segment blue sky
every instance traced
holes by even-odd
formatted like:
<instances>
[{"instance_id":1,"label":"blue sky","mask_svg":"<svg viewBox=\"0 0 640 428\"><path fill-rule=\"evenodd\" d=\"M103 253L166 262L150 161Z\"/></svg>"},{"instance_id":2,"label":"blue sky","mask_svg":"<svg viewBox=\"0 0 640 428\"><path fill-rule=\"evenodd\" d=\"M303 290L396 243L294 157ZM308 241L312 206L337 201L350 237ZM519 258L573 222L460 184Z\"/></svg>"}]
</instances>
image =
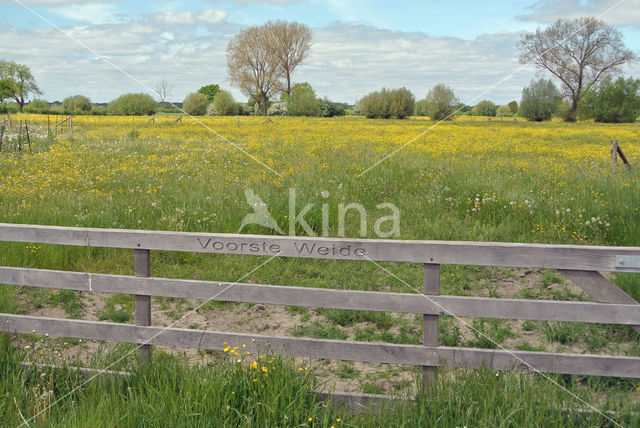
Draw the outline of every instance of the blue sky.
<instances>
[{"instance_id":1,"label":"blue sky","mask_svg":"<svg viewBox=\"0 0 640 428\"><path fill-rule=\"evenodd\" d=\"M640 54L640 0L542 1L457 1L271 0L231 0L156 1L0 0L0 58L13 60L30 66L49 101L60 100L68 95L83 94L98 102L108 101L125 92L150 92L163 79L170 84L170 99L180 101L189 93L208 83L217 83L230 90L239 101L247 98L227 81L225 49L229 39L246 27L277 19L306 23L313 30L313 44L308 59L295 71L294 81L311 83L318 94L334 100L352 103L365 94L383 87L409 87L419 99L432 87L440 82L451 86L462 101L473 104L485 98L501 104L520 97L521 90L536 74L534 67L517 64L516 45L523 32L546 26L558 19L603 14L602 19L621 30L628 47ZM74 41L28 10L25 5L73 37ZM625 74L640 77L640 66L636 63L625 70ZM99 58L95 53L103 56L126 72L131 78Z\"/></svg>"}]
</instances>

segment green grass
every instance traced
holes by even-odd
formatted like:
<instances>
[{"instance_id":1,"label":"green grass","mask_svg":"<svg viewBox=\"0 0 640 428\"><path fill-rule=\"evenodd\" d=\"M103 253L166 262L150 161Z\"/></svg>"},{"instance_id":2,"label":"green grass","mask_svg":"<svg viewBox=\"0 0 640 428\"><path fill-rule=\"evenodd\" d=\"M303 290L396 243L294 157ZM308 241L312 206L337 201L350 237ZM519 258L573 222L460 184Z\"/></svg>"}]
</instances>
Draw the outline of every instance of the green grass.
<instances>
[{"instance_id":1,"label":"green grass","mask_svg":"<svg viewBox=\"0 0 640 428\"><path fill-rule=\"evenodd\" d=\"M4 426L19 426L25 417L32 426L70 427L153 426L252 427L276 426L287 427L328 427L415 426L412 421L420 421L419 426L556 426L571 427L594 426L614 426L611 421L596 413L572 413L560 410L564 408L585 408L585 403L572 397L572 393L589 402L595 398L579 387L576 377L555 377L571 394L557 387L545 379L531 374L477 370L443 370L433 394L428 397L418 394L415 403L398 401L355 413L344 407L328 405L317 401L311 391L318 387L315 369L299 371L293 361L285 357L266 355L255 368L250 367L251 359L237 363L235 359L215 354L203 356L200 364L189 366L177 358L154 351L152 364L139 366L129 359L119 368L130 371L132 377L98 378L83 386L84 378L76 372L64 369L22 369L19 364L25 356L14 348L9 337L4 333L0 338L0 351L4 357L0 364L0 417ZM615 422L626 426L637 426L640 422L640 405L607 397L599 408L604 410L615 401ZM601 380L594 388L606 388L612 396L627 391L635 386L631 381ZM371 394L385 392L372 380L363 382L363 389ZM349 364L344 364L341 369L345 379L352 379L356 372ZM116 352L112 358L122 354Z\"/></svg>"},{"instance_id":2,"label":"green grass","mask_svg":"<svg viewBox=\"0 0 640 428\"><path fill-rule=\"evenodd\" d=\"M380 202L393 202L401 210L401 239L426 239L638 246L640 233L640 168L612 173L608 164L609 141L622 130L619 126L592 124L469 123L461 121L445 124L359 178L363 168L398 147L397 129L422 132L424 121L371 121L352 119L307 121L295 135L304 141L305 132L325 133L332 137L310 147L280 135L286 127L260 127L262 146L247 149L286 175L281 180L260 169L247 158L196 133L163 138L161 147L147 129L104 125L98 139L79 127L50 173L69 177L67 184L46 191L1 195L0 222L235 233L248 209L243 191L250 187L269 205L270 212L280 223L289 213L288 188L296 188L299 207L308 202L316 205L306 220L315 232L322 230L321 203L329 204L331 220L329 236L336 236L335 217L338 203L359 202L372 214ZM291 380L280 393L269 385L263 386L282 402L240 386L242 405L208 384L215 381L230 388L246 379L214 369L188 368L168 358L157 358L150 369L119 365L135 372L133 380L91 384L57 406L34 425L84 426L88 420L107 426L132 426L161 424L215 426L294 426L330 426L339 416L353 426L401 426L413 421L442 426L606 426L611 424L598 416L569 415L553 410L559 406L583 407L553 385L529 375L444 370L436 396L412 406L397 406L353 418L301 398L303 386ZM378 291L411 292L422 287L423 265L407 263L381 263L406 283L397 280L370 262L276 258L257 269L268 258L153 251L151 260L153 276L218 281L236 281L295 286ZM351 331L357 340L415 344L421 341L421 320L407 321L391 315L364 311L315 310L287 308L302 324L292 330L293 335L345 340ZM133 253L127 250L0 242L0 265L133 275ZM578 327L565 323L526 322L523 329L538 332L546 345L582 343L599 352L625 343L628 355L640 355L639 337L627 327L609 326ZM14 370L4 364L0 384L0 416L5 424L16 427L21 421L12 397L28 418L43 404L33 388L49 387L38 373ZM497 296L494 282L513 275L503 268L442 265L441 286L442 294ZM61 306L70 317L83 316L76 292L20 288L0 285L0 313L20 313L27 307ZM475 320L473 326L489 338L477 333L461 335L460 328L447 317L440 317L440 345L494 347L514 334L503 320ZM632 382L590 378L570 378L569 389L588 395L596 387L606 395L608 408L621 409L629 404L615 393L620 388L628 391ZM584 297L570 293L555 270L542 271L542 286L523 290L516 297L580 300ZM99 319L130 323L134 314L132 296L112 296L98 315ZM0 176L15 175L14 170L31 171L31 153L17 156L10 144L0 159ZM144 163L151 156L172 160L166 170L146 174L136 167L119 173L118 167L130 161ZM573 143L602 150L602 163L587 163L571 160ZM640 274L615 274L614 282L640 302ZM69 373L54 375L55 398L80 382ZM189 307L171 299L155 299L170 318L178 318ZM637 125L625 125L625 153L634 153L640 130ZM429 144L450 140L457 150L442 156L428 152ZM345 237L359 237L359 222L347 216ZM200 311L235 308L238 304L227 302L207 302ZM120 354L113 352L99 355L92 365L103 368ZM37 145L37 150L55 149L58 143L48 137ZM551 154L536 150L541 142L562 151ZM342 123L354 123L353 136L339 132ZM498 151L483 151L483 147L509 139ZM271 233L258 226L250 226L243 233ZM250 135L257 130L235 126L233 130ZM327 322L308 322L317 311ZM517 349L542 350L522 341ZM351 376L355 373L342 365L338 375ZM367 224L367 237L372 237L374 217ZM367 378L369 392L380 387ZM624 419L625 426L639 425L637 420ZM94 187L108 197L91 195ZM554 168L534 168L543 161ZM589 222L592 217L602 218L604 224ZM30 188L47 182L40 177ZM476 196L479 201L480 210L473 211ZM130 351L131 345L123 345L117 350ZM13 352L2 348L2 357ZM200 378L206 387L198 391Z\"/></svg>"},{"instance_id":3,"label":"green grass","mask_svg":"<svg viewBox=\"0 0 640 428\"><path fill-rule=\"evenodd\" d=\"M298 337L302 336L307 337L326 339L334 339L343 340L348 338L348 334L336 327L337 326L323 324L318 322L307 325L299 325L293 328L292 335Z\"/></svg>"}]
</instances>

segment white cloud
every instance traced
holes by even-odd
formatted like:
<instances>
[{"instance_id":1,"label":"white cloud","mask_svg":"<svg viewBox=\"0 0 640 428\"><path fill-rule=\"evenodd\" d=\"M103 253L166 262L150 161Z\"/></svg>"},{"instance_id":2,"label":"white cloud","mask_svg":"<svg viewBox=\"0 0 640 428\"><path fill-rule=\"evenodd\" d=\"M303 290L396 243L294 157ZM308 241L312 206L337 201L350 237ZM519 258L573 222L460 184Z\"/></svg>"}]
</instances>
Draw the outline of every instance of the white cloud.
<instances>
[{"instance_id":1,"label":"white cloud","mask_svg":"<svg viewBox=\"0 0 640 428\"><path fill-rule=\"evenodd\" d=\"M628 26L640 28L640 0L595 0L586 1L574 0L546 0L536 3L527 9L531 11L517 17L524 21L532 21L546 24L554 22L559 19L573 19L586 16L593 16L598 17L613 26Z\"/></svg>"},{"instance_id":2,"label":"white cloud","mask_svg":"<svg viewBox=\"0 0 640 428\"><path fill-rule=\"evenodd\" d=\"M214 8L210 8L200 11L173 12L169 11L163 12L151 15L152 19L165 24L172 25L187 25L196 23L213 24L222 22L227 16L227 11L215 9Z\"/></svg>"},{"instance_id":3,"label":"white cloud","mask_svg":"<svg viewBox=\"0 0 640 428\"><path fill-rule=\"evenodd\" d=\"M121 22L123 21L122 17L118 15L117 10L114 4L104 3L87 3L83 4L70 4L66 6L57 7L53 9L53 12L68 19L94 24L100 24Z\"/></svg>"}]
</instances>

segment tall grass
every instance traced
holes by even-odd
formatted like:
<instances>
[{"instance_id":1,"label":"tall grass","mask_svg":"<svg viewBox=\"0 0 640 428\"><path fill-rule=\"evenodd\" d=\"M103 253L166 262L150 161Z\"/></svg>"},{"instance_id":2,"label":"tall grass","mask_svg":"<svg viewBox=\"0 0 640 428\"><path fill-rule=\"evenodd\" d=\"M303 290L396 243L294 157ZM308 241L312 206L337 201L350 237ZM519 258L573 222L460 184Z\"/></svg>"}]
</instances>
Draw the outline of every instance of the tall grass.
<instances>
[{"instance_id":1,"label":"tall grass","mask_svg":"<svg viewBox=\"0 0 640 428\"><path fill-rule=\"evenodd\" d=\"M435 391L429 396L418 394L416 401L398 400L358 412L346 407L318 401L312 392L318 385L313 369L306 370L285 357L264 355L253 368L250 359L214 355L206 357L211 361L191 367L177 358L156 352L151 365L129 365L130 377L99 377L87 383L81 374L65 369L22 369L19 364L24 355L14 349L7 335L2 335L0 341L3 359L0 365L0 416L4 426L18 426L27 418L29 426L102 427L166 426L203 427L296 427L447 426L615 426L608 417L625 426L637 426L639 406L626 405L616 409L616 414L606 417L586 407L590 412L576 412L586 405L558 387L534 375L519 373L498 373L486 370L442 370ZM589 399L586 393L567 383L570 393Z\"/></svg>"}]
</instances>

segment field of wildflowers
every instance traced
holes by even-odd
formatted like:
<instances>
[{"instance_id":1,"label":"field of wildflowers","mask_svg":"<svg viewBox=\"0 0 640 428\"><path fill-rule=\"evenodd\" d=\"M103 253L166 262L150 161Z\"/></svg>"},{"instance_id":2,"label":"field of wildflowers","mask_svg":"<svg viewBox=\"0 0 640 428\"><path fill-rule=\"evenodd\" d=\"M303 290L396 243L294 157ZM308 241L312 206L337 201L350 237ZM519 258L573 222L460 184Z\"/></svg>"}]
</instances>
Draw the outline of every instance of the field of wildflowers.
<instances>
[{"instance_id":1,"label":"field of wildflowers","mask_svg":"<svg viewBox=\"0 0 640 428\"><path fill-rule=\"evenodd\" d=\"M6 130L0 160L0 222L96 227L236 233L250 209L244 191L251 188L259 196L281 228L287 232L290 214L290 189L295 189L298 207L314 204L304 218L315 234L322 235L324 204L328 210L328 236L338 236L338 204L360 203L374 216L380 203L394 203L401 213L398 239L437 239L640 246L640 124L542 123L466 117L443 123L425 133L434 123L423 118L403 120L369 120L362 118L277 118L268 124L260 117L184 117L158 116L158 123L139 117L77 116L72 127L53 128L57 118L35 115L13 116L13 127ZM536 404L549 409L562 401L557 390L530 378L510 374L504 379L483 372L468 375L459 385L444 381L431 413L455 425L519 425L554 420L560 425L583 424L572 416L534 410ZM244 280L256 283L412 292L372 264L337 261L275 259ZM25 244L0 243L0 265L132 274L132 254L126 251ZM155 252L152 259L152 274L165 277L194 277L205 280L234 281L267 259ZM268 402L275 413L260 413L258 405L247 409L217 398L211 401L238 411L226 415L229 426L264 426L267 419L279 426L334 426L342 414L301 397L289 414L284 401ZM333 323L331 331L322 322L299 327L294 333L319 337L346 334L341 327L362 321L372 323L354 332L356 340L419 341L421 321L366 314L353 322L340 311L317 313ZM178 411L168 399L154 411L143 404L152 390L171 390L157 371L139 396L132 395L128 381L87 390L81 411L59 410L49 416L56 421L72 415L79 425L106 388L119 390L108 403L116 409L137 404L125 411L143 416L126 420L132 425L153 424L162 412ZM636 355L640 351L630 330L604 327L582 331L568 323L524 326L552 338L578 336L591 351L611 351L610 342L624 342L624 352ZM442 292L446 294L476 294L488 280L513 275L498 269L443 266ZM24 302L51 301L29 290L0 286L0 311L23 312ZM393 416L405 421L428 417L410 406L352 420L350 425L394 424ZM20 422L15 404L7 398L21 386L1 381L0 414ZM375 237L373 220L367 222L364 235L357 215L347 214L344 237ZM384 264L409 284L421 284L422 267L408 264ZM632 166L611 168L610 142L616 138ZM453 347L461 343L456 327L443 317L440 337ZM266 374L270 368L252 361L231 382L253 382L252 371ZM18 150L16 122L28 119L32 144ZM496 420L496 414L511 411L509 397L524 382L522 400L510 419ZM615 277L630 295L640 298L638 274ZM185 368L170 362L168 372L186 377L182 389L194 392L198 374L185 376ZM509 326L482 321L473 325L495 338ZM504 383L504 395L493 396L494 408L484 393L486 383ZM290 379L284 389L289 398L310 385ZM539 280L549 289L561 282L552 272L541 272ZM571 390L587 395L583 381L559 378ZM469 388L456 404L445 400L463 383ZM26 396L20 408L35 415L38 401ZM545 298L580 298L557 290L545 291ZM3 369L32 389L34 379L23 378L6 365ZM242 233L274 233L260 226L249 225ZM278 368L299 375L294 365L278 360ZM464 414L472 401L486 413ZM266 400L250 388L244 398ZM626 401L604 402L608 408L625 406ZM104 413L105 425L119 425ZM397 153L368 170L398 148ZM237 414L254 414L252 421ZM309 318L308 312L300 312L299 319ZM73 313L83 316L77 304Z\"/></svg>"}]
</instances>

